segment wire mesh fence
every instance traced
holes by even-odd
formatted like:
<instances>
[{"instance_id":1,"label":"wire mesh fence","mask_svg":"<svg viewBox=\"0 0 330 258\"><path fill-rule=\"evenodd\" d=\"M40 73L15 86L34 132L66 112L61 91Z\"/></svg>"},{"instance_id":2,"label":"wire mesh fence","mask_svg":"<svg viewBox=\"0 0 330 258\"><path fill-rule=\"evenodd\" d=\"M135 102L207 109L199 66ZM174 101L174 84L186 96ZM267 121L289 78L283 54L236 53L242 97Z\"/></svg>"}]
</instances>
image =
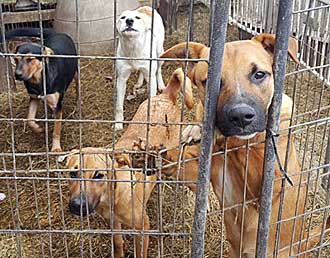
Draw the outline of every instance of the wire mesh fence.
<instances>
[{"instance_id":1,"label":"wire mesh fence","mask_svg":"<svg viewBox=\"0 0 330 258\"><path fill-rule=\"evenodd\" d=\"M48 54L26 55L39 58L42 65L43 92L47 92L47 67L52 59L77 59L77 88L71 85L65 93L62 118L56 117L51 107L51 99L40 97L38 116L32 120L44 127L44 132L37 134L31 130L27 116L31 99L22 82L16 80L16 90L10 86L16 71L14 59L25 55L15 53L15 48L31 38L5 40L5 33L18 26L5 24L4 18L9 9L1 4L2 60L6 60L1 81L0 104L0 194L0 240L0 257L285 257L327 257L330 253L328 232L329 200L329 133L330 129L329 2L293 0L292 11L284 22L291 25L290 35L298 41L298 56L299 64L289 61L286 68L273 75L273 69L279 65L279 58L272 64L271 52L280 45L268 45L265 52L250 48L249 42L238 43L240 48L223 42L238 41L244 31L250 33L249 38L261 33L275 33L278 27L283 27L283 19L277 19L279 7L291 1L268 2L264 1L210 1L205 5L195 1L151 1L150 26L147 55L117 55L118 44L123 44L117 30L118 22L123 16L119 7L123 2L114 0L111 14L113 18L113 39L110 50L96 54L81 53L82 21L80 15L83 8L103 8L92 1L89 5L82 1L71 1L75 16L70 18L74 24L77 55ZM236 101L237 90L241 92L241 101L245 106L256 108L261 102L267 107L257 116L265 116L275 107L274 114L280 117L279 129L268 127L255 135L230 136L222 126L233 121L221 122L222 106ZM126 96L134 96L124 100L124 130L115 131L118 74L118 64L120 60L147 63L150 71L162 59L162 76L168 89L154 97L147 82L136 92L139 73L135 71L127 81ZM154 27L156 10L160 6L166 6L168 17L164 45L165 51L183 41L181 50L164 57L155 56L151 49L158 43L153 40L161 32ZM273 175L274 191L266 187L265 203L273 203L271 213L265 216L260 206L264 157L273 161L275 172L270 169L268 174ZM37 27L42 30L52 26L52 21L46 24L42 19L42 1L35 1L38 18L34 23L25 23L18 27ZM61 152L52 152L52 134L57 121L62 121ZM188 128L196 130L196 126L203 129L199 141L188 144L183 141ZM270 77L268 85L250 79L258 70ZM257 240L258 218L266 225L258 230L266 237L269 229L268 241ZM288 97L282 97L279 78L285 74L284 91ZM32 40L43 47L48 37ZM279 34L285 44L288 40L281 29ZM150 82L155 75L149 73L144 80ZM273 96L277 96L277 104L269 104ZM275 91L271 91L273 76L276 81ZM188 44L191 40L206 46ZM266 137L269 147L264 150ZM254 104L244 101L252 98ZM282 58L287 55L284 47Z\"/></svg>"}]
</instances>

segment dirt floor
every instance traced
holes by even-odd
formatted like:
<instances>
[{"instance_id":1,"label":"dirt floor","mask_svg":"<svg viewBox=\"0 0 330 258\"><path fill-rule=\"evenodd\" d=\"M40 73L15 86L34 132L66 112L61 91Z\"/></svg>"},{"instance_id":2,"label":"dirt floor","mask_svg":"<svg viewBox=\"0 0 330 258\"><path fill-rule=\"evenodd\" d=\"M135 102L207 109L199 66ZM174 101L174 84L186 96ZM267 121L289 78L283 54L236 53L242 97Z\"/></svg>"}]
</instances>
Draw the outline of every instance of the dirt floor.
<instances>
[{"instance_id":1,"label":"dirt floor","mask_svg":"<svg viewBox=\"0 0 330 258\"><path fill-rule=\"evenodd\" d=\"M0 172L0 176L12 177L12 171L16 170L19 176L30 177L34 179L0 180L0 191L6 194L7 198L0 202L0 231L4 229L35 230L73 230L67 234L58 233L52 234L33 232L19 235L7 234L0 234L0 258L22 257L26 258L47 257L109 257L111 253L111 236L97 233L97 229L108 229L106 222L95 213L86 220L81 220L68 212L68 182L64 180L68 175L55 170L64 166L57 163L54 156L47 157L43 154L37 155L46 151L46 140L44 136L34 134L21 122L0 122L0 153L33 153L33 155L15 156L15 161L11 156L1 155L0 169L7 172ZM82 109L80 115L76 107L74 86L70 88L64 101L64 119L103 120L98 122L79 123L71 121L63 123L62 146L65 151L81 146L111 147L114 140L112 126L110 122L113 118L113 82L105 77L113 76L113 63L108 60L81 60L81 85ZM149 249L149 257L155 257L162 252L164 257L189 257L190 244L194 209L194 195L185 188L172 184L157 186L147 206L152 229L160 229L166 233L187 233L188 236L174 236L152 237ZM316 209L325 205L325 194L315 179L320 169L316 169L324 160L326 142L329 132L329 121L327 124L302 126L294 130L297 140L297 147L301 156L303 168L312 170L311 195L317 197L313 206L312 197L307 209ZM329 88L325 87L312 75L305 73L301 75L288 77L286 90L291 97L296 80L297 84L296 115L294 120L296 124L329 116L330 94ZM213 193L210 194L210 206L207 223L205 245L205 257L220 257L222 239L221 228L220 207ZM10 94L0 94L0 118L26 118L29 97L23 85L17 84L17 91ZM206 44L208 43L208 13L203 9L198 8L195 15L194 40ZM178 31L166 36L165 49L186 39L187 15L180 14ZM125 119L130 120L140 103L146 99L146 94L142 94L132 101L125 101ZM172 63L163 66L163 76L165 83L178 64ZM237 27L229 26L227 41L239 39L239 33ZM125 235L125 250L133 258L133 238ZM130 93L137 78L135 74L128 82L128 93ZM323 214L317 213L312 220L312 225L320 223ZM329 240L328 247L323 248L321 257L330 257ZM77 232L86 229L95 230L95 234L86 234ZM49 136L47 140L51 142L52 123L49 123ZM53 168L56 172L45 173L46 167ZM320 107L325 107L321 112L310 112ZM38 117L43 117L42 106L40 108ZM53 180L42 180L48 176Z\"/></svg>"}]
</instances>

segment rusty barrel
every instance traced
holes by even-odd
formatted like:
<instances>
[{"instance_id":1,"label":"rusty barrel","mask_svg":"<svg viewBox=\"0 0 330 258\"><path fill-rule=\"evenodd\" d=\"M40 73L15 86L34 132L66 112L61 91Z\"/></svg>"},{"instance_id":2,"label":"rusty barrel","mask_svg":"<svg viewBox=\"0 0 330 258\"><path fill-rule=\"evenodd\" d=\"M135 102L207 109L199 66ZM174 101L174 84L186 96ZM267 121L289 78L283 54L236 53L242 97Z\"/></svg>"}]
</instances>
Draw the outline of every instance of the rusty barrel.
<instances>
[{"instance_id":1,"label":"rusty barrel","mask_svg":"<svg viewBox=\"0 0 330 258\"><path fill-rule=\"evenodd\" d=\"M114 24L115 20L114 13L114 0L81 0L77 1L69 0L58 0L55 14L54 25L55 30L59 32L65 32L72 36L72 37L76 43L78 42L77 37L77 20L78 22L80 55L96 55L109 53L113 49L114 31ZM139 5L137 1L133 0L122 0L116 1L117 5L117 11L116 16L118 17L122 11L137 8ZM76 8L76 1L78 5ZM76 13L78 13L78 18L76 14Z\"/></svg>"}]
</instances>

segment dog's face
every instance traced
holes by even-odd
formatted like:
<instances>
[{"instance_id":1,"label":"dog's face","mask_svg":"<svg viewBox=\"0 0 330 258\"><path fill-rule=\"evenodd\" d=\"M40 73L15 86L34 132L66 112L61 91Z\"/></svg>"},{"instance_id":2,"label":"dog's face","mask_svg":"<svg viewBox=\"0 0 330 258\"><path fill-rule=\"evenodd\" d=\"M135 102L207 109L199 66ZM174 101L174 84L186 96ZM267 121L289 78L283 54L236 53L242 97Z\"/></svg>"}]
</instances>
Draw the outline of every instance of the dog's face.
<instances>
[{"instance_id":1,"label":"dog's face","mask_svg":"<svg viewBox=\"0 0 330 258\"><path fill-rule=\"evenodd\" d=\"M16 56L15 59L16 66L15 75L15 79L23 81L29 81L35 84L40 84L42 76L42 57L34 57L33 55L40 55L42 54L40 45L32 43L25 43L20 45L16 49L15 53L18 54L30 55L32 56ZM45 54L49 55L54 53L52 50L46 47L45 50Z\"/></svg>"},{"instance_id":2,"label":"dog's face","mask_svg":"<svg viewBox=\"0 0 330 258\"><path fill-rule=\"evenodd\" d=\"M137 36L146 32L146 31L151 29L151 17L148 15L144 13L134 10L133 11L127 10L122 13L117 21L117 29L119 34L123 36L129 37L133 37Z\"/></svg>"},{"instance_id":3,"label":"dog's face","mask_svg":"<svg viewBox=\"0 0 330 258\"><path fill-rule=\"evenodd\" d=\"M250 40L240 41L226 43L224 51L221 81L221 90L218 99L216 119L216 126L224 136L235 136L242 139L248 139L254 137L257 133L265 130L268 108L272 100L274 90L273 71L272 67L275 42L275 35L266 34L262 34ZM198 87L201 100L204 102L205 98L205 90L207 79L208 66L206 62L199 62L190 66L189 77ZM209 50L206 46L196 43L191 43L189 46L189 56L193 58L209 58ZM165 52L161 57L185 57L185 44L181 43ZM294 39L290 39L289 50L290 55L297 63L297 44Z\"/></svg>"},{"instance_id":4,"label":"dog's face","mask_svg":"<svg viewBox=\"0 0 330 258\"><path fill-rule=\"evenodd\" d=\"M16 68L15 72L15 76L17 80L25 81L29 81L33 82L40 83L42 70L42 65L41 58L37 58L32 56L23 56L25 57L16 56L15 58ZM28 43L24 43L26 44L19 45L16 50L16 54L31 54L31 55L35 54L40 55L41 53L41 47L34 44Z\"/></svg>"},{"instance_id":5,"label":"dog's face","mask_svg":"<svg viewBox=\"0 0 330 258\"><path fill-rule=\"evenodd\" d=\"M87 181L70 181L69 190L69 208L71 213L84 216L93 212L101 201L109 195L109 183L100 179L104 179L111 178L110 173L105 170L111 168L111 158L101 153L105 151L97 148L85 148L83 150L82 159L80 163L80 156L77 150L73 150L67 160L66 166L68 169L79 170L82 162L82 168L87 170L85 171L74 171L70 172L71 178L81 178Z\"/></svg>"}]
</instances>

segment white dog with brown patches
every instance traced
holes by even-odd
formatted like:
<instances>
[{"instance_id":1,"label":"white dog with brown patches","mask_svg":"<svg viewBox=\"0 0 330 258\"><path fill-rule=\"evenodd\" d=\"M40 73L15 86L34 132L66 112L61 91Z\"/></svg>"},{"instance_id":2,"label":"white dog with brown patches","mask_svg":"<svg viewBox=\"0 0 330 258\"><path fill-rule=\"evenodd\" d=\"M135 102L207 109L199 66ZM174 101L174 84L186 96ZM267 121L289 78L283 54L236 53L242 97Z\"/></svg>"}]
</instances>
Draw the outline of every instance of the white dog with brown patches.
<instances>
[{"instance_id":1,"label":"white dog with brown patches","mask_svg":"<svg viewBox=\"0 0 330 258\"><path fill-rule=\"evenodd\" d=\"M152 54L152 58L158 58L164 51L163 47L165 31L162 19L156 10L153 11L151 7L144 6L132 11L128 10L123 12L120 16L117 22L117 28L119 35L119 42L117 52L117 57L150 58L150 54ZM132 71L139 70L139 76L137 84L134 87L133 95L135 95L137 91L142 85L145 80L150 84L150 97L155 96L157 92L157 86L160 91L165 88L161 73L161 62L153 61L152 60L150 68L150 61L146 60L116 60L117 79L116 88L117 94L115 120L120 122L115 124L115 129L120 131L123 127L123 123L119 123L124 120L123 111L124 101L126 90L126 83ZM153 24L153 35L151 35L152 22ZM152 21L152 16L154 16L154 21Z\"/></svg>"}]
</instances>

